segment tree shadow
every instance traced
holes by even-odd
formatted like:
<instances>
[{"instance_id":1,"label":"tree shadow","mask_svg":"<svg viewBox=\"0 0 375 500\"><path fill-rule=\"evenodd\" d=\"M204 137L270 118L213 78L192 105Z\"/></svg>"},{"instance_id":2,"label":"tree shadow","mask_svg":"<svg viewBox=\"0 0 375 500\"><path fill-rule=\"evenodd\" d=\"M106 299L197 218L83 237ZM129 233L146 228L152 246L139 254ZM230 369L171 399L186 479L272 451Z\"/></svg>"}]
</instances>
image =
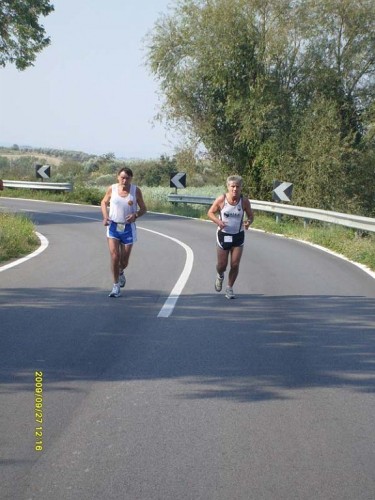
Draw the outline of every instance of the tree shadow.
<instances>
[{"instance_id":1,"label":"tree shadow","mask_svg":"<svg viewBox=\"0 0 375 500\"><path fill-rule=\"evenodd\" d=\"M79 213L77 213L77 207L72 204L72 208L61 205L56 207L56 211L53 211L53 225L66 224L98 223L102 223L102 217L100 207L87 207L87 210L84 206L80 205ZM27 216L38 226L51 225L51 216L52 212L50 211L43 212L43 206L38 209L27 212ZM153 223L160 222L169 222L174 220L174 216L151 212L143 216L143 220L153 217L152 218ZM142 225L142 222L138 220L138 225Z\"/></svg>"},{"instance_id":2,"label":"tree shadow","mask_svg":"<svg viewBox=\"0 0 375 500\"><path fill-rule=\"evenodd\" d=\"M348 297L331 295L285 296L244 295L230 302L221 294L184 295L179 299L176 309L169 318L156 318L166 298L155 291L128 289L120 299L108 299L102 289L91 288L81 289L18 289L2 289L0 351L2 392L30 390L35 370L42 370L47 382L45 390L80 391L71 385L71 381L120 381L178 379L186 390L175 398L196 399L221 398L243 402L254 402L295 397L296 391L317 388L344 388L363 393L373 393L375 388L375 299L357 296Z\"/></svg>"}]
</instances>

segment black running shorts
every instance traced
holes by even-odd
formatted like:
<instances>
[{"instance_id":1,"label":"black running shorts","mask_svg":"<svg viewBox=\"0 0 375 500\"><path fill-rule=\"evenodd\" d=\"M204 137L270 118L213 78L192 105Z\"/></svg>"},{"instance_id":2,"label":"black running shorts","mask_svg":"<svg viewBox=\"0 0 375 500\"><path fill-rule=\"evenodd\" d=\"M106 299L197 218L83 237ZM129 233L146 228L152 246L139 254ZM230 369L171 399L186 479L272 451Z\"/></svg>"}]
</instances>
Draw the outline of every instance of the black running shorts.
<instances>
[{"instance_id":1,"label":"black running shorts","mask_svg":"<svg viewBox=\"0 0 375 500\"><path fill-rule=\"evenodd\" d=\"M240 247L244 245L244 231L240 231L239 233L233 234L224 233L223 231L219 230L217 232L217 244L221 249L225 250L229 250L234 247Z\"/></svg>"}]
</instances>

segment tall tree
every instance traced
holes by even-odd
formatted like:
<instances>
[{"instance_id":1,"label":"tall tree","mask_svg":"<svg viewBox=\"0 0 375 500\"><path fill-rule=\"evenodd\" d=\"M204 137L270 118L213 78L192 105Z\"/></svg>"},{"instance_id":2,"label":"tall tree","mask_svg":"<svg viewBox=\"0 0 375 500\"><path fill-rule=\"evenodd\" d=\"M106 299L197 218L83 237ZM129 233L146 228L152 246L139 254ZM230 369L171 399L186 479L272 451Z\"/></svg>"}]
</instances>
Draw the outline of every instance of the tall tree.
<instances>
[{"instance_id":1,"label":"tall tree","mask_svg":"<svg viewBox=\"0 0 375 500\"><path fill-rule=\"evenodd\" d=\"M340 136L340 118L338 109L335 102L324 97L316 97L301 122L301 128L297 144L295 161L297 166L294 179L296 186L294 197L295 203L313 208L319 208L329 210L334 208L340 211L345 205L345 180L341 162L343 151Z\"/></svg>"},{"instance_id":2,"label":"tall tree","mask_svg":"<svg viewBox=\"0 0 375 500\"><path fill-rule=\"evenodd\" d=\"M8 63L14 64L19 70L23 70L32 65L35 60L38 53L50 44L50 38L46 36L45 28L39 22L39 16L47 16L55 9L49 0L0 0L0 65L4 67Z\"/></svg>"},{"instance_id":3,"label":"tall tree","mask_svg":"<svg viewBox=\"0 0 375 500\"><path fill-rule=\"evenodd\" d=\"M254 196L267 197L266 184L270 182L273 170L279 174L292 172L301 153L313 155L320 151L309 146L308 142L319 144L320 134L330 132L335 141L326 141L324 148L332 147L333 163L319 165L305 160L303 168L310 168L319 176L326 167L328 178L335 180L328 172L341 171L351 175L356 175L345 163L348 159L347 148L356 148L359 155L367 132L363 113L375 100L375 2L371 0L177 0L173 12L159 19L148 39L148 60L151 71L158 78L165 101L163 111L172 124L184 123L202 141L213 158L221 162L225 172L236 172L245 175ZM325 149L319 160L325 163L330 158L329 151ZM325 204L329 204L341 197L327 197L321 192ZM280 162L290 159L293 168ZM318 191L319 182L316 177L313 182ZM316 116L323 121L320 128ZM329 103L325 109L321 102ZM369 158L369 145L365 153Z\"/></svg>"},{"instance_id":4,"label":"tall tree","mask_svg":"<svg viewBox=\"0 0 375 500\"><path fill-rule=\"evenodd\" d=\"M291 123L291 88L296 83L298 71L300 35L297 11L292 9L290 0L180 0L172 16L163 16L156 24L149 41L149 61L151 70L159 79L165 98L164 114L173 122L187 124L203 143L214 158L221 163L226 174L234 171L246 176L252 187L253 194L261 195L261 165L257 157L264 143L278 136L281 143Z\"/></svg>"},{"instance_id":5,"label":"tall tree","mask_svg":"<svg viewBox=\"0 0 375 500\"><path fill-rule=\"evenodd\" d=\"M313 100L316 93L321 93L330 99L334 99L338 105L341 117L341 132L343 137L353 133L353 139L359 141L362 135L362 124L361 115L373 100L375 96L375 3L371 0L305 0L304 4L305 38L308 42L305 48L306 70L303 76L308 98Z\"/></svg>"}]
</instances>

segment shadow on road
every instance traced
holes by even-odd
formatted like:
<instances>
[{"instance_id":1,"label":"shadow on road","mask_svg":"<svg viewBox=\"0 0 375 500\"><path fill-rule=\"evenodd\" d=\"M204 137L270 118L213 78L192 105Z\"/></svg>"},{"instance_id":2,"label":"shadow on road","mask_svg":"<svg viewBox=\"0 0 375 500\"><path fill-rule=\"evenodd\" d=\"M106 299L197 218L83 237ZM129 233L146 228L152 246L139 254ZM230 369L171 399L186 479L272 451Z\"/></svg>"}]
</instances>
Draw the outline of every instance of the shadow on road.
<instances>
[{"instance_id":1,"label":"shadow on road","mask_svg":"<svg viewBox=\"0 0 375 500\"><path fill-rule=\"evenodd\" d=\"M38 289L2 289L0 351L2 392L30 390L35 370L43 370L47 389L75 391L67 381L113 381L178 379L189 388L180 398L225 398L242 402L250 402L291 397L288 391L320 387L349 387L352 391L375 392L375 299L362 297L322 296L276 296L244 295L233 301L226 300L222 294L182 296L172 317L158 319L157 314L166 298L148 291L129 290L119 299L108 299L100 289L51 289L47 291Z\"/></svg>"}]
</instances>

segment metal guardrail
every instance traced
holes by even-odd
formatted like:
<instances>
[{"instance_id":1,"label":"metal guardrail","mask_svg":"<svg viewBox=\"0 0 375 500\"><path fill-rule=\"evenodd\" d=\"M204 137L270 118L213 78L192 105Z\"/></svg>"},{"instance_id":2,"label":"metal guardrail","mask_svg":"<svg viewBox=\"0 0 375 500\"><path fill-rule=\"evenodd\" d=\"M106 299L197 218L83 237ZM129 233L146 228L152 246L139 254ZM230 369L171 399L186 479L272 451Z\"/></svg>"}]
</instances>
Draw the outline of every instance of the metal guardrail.
<instances>
[{"instance_id":1,"label":"metal guardrail","mask_svg":"<svg viewBox=\"0 0 375 500\"><path fill-rule=\"evenodd\" d=\"M280 203L251 200L252 209L272 213L276 215L284 214L303 218L306 222L310 220L317 220L362 230L371 232L375 232L375 218L372 218L336 212L290 205L280 204ZM186 195L168 194L168 201L175 203L185 203L211 205L215 198L213 197L203 197Z\"/></svg>"},{"instance_id":2,"label":"metal guardrail","mask_svg":"<svg viewBox=\"0 0 375 500\"><path fill-rule=\"evenodd\" d=\"M4 188L21 188L34 189L56 191L62 191L69 192L73 191L73 187L72 183L66 183L40 182L36 181L36 182L23 181L3 180L2 183Z\"/></svg>"}]
</instances>

